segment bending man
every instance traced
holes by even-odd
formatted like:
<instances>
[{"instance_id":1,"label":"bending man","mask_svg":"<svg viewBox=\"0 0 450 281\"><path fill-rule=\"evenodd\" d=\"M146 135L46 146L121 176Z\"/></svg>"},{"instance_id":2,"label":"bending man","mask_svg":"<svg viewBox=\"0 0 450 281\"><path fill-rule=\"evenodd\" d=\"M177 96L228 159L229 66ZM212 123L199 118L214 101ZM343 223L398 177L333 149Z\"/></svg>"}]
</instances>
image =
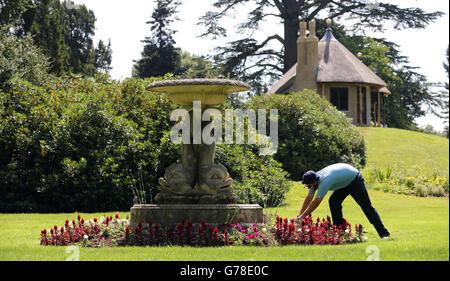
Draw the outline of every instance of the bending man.
<instances>
[{"instance_id":1,"label":"bending man","mask_svg":"<svg viewBox=\"0 0 450 281\"><path fill-rule=\"evenodd\" d=\"M361 208L371 224L374 226L378 234L382 238L387 238L391 235L384 226L378 213L372 205L365 186L364 180L360 172L355 168L350 165L342 163L337 163L326 167L317 172L309 171L303 175L302 182L309 190L307 195L303 203L300 213L297 217L300 221L313 212L317 208L328 191L333 191L329 199L329 203L333 224L340 225L343 223L342 202L350 194ZM313 196L317 190L317 195L313 200Z\"/></svg>"}]
</instances>

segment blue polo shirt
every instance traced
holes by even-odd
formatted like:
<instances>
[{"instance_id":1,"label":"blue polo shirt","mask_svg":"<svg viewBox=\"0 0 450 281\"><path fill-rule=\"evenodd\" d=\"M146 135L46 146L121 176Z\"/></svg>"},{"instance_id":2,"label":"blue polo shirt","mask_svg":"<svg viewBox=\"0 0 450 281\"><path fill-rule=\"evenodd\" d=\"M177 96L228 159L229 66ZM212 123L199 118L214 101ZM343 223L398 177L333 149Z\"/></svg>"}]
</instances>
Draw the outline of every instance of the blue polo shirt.
<instances>
[{"instance_id":1,"label":"blue polo shirt","mask_svg":"<svg viewBox=\"0 0 450 281\"><path fill-rule=\"evenodd\" d=\"M343 188L347 186L355 179L359 172L356 168L348 164L342 163L337 163L326 167L316 173L319 177L319 184L316 197L323 198L326 194L330 190L334 191ZM314 191L311 188L308 192L313 195Z\"/></svg>"}]
</instances>

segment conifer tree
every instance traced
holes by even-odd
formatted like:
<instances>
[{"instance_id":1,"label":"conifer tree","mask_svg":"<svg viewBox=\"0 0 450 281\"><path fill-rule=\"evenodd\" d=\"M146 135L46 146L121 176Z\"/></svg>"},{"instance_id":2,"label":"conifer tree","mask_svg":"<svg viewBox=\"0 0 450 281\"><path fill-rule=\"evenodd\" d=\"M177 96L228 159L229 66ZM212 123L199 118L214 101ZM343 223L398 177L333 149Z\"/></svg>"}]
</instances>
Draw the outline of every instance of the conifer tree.
<instances>
[{"instance_id":1,"label":"conifer tree","mask_svg":"<svg viewBox=\"0 0 450 281\"><path fill-rule=\"evenodd\" d=\"M175 31L170 29L169 25L177 19L175 16L178 6L180 2L176 0L158 0L157 5L152 14L151 20L146 23L150 25L151 36L146 38L141 42L145 43L144 48L141 54L141 59L134 61L135 63L132 70L133 77L144 78L154 76L161 76L167 73L177 73L180 67L180 54L174 46L176 42L173 38Z\"/></svg>"}]
</instances>

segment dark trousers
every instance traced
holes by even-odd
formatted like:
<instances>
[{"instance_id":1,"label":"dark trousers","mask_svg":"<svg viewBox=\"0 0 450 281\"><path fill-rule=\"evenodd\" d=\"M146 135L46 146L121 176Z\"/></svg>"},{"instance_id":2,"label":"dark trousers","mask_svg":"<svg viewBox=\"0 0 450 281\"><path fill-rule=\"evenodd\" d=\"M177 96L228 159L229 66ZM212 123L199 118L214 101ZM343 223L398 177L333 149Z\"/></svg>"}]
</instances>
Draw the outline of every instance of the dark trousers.
<instances>
[{"instance_id":1,"label":"dark trousers","mask_svg":"<svg viewBox=\"0 0 450 281\"><path fill-rule=\"evenodd\" d=\"M360 172L355 179L346 187L337 190L333 192L329 199L329 204L333 222L333 224L338 225L342 224L344 220L342 210L342 203L345 198L349 195L353 196L352 197L361 208L364 213L369 221L375 228L377 232L380 237L388 236L390 235L387 229L385 228L377 211L372 205L367 191L365 186L364 179Z\"/></svg>"}]
</instances>

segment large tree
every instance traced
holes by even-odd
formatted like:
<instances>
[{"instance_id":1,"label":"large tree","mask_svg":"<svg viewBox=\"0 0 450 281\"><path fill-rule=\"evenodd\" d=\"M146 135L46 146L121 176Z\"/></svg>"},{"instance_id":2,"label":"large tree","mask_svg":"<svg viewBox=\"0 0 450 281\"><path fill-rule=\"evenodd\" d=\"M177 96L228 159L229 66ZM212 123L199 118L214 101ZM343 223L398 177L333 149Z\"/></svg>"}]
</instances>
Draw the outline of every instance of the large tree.
<instances>
[{"instance_id":1,"label":"large tree","mask_svg":"<svg viewBox=\"0 0 450 281\"><path fill-rule=\"evenodd\" d=\"M298 37L300 21L309 21L317 18L352 19L354 30L383 30L383 23L393 20L395 29L412 28L422 28L442 15L442 12L426 12L419 8L401 8L397 5L380 2L372 3L366 0L344 0L340 1L326 0L215 0L213 6L217 9L208 12L200 18L199 23L205 26L206 30L201 36L210 36L214 38L227 36L228 31L221 26L221 20L232 15L237 8L246 4L253 9L249 11L246 21L238 24L238 33L243 33L243 38L229 43L228 46L217 48L218 53L216 57L223 66L223 71L228 73L232 76L252 80L267 76L275 78L286 71L297 62L296 41ZM264 40L258 41L247 34L258 29L261 22L269 18L275 18L283 24L282 34L269 34ZM271 48L269 43L275 41L280 43L280 49Z\"/></svg>"},{"instance_id":2,"label":"large tree","mask_svg":"<svg viewBox=\"0 0 450 281\"><path fill-rule=\"evenodd\" d=\"M62 2L59 0L9 0L11 1L0 0L0 23L5 24L11 24L13 32L20 37L31 36L36 46L40 48L43 52L50 60L50 72L60 75L69 72L82 74L90 76L94 75L97 71L109 69L108 59L111 55L111 49L100 45L96 49L93 43L93 37L95 33L95 25L96 19L94 13L84 5L69 5L67 1ZM99 56L106 59L100 63L101 67L97 67ZM104 47L101 51L99 47Z\"/></svg>"},{"instance_id":3,"label":"large tree","mask_svg":"<svg viewBox=\"0 0 450 281\"><path fill-rule=\"evenodd\" d=\"M447 47L446 54L446 59L443 63L444 68L447 74L447 80L444 84L443 98L444 100L442 108L443 108L442 113L445 122L444 133L448 139L449 137L449 80L448 82L449 76L449 47Z\"/></svg>"},{"instance_id":4,"label":"large tree","mask_svg":"<svg viewBox=\"0 0 450 281\"><path fill-rule=\"evenodd\" d=\"M157 0L157 5L152 14L151 20L146 23L150 25L151 36L147 37L142 41L145 45L141 55L141 59L134 61L135 63L132 70L133 77L144 78L154 76L161 76L169 72L176 73L180 67L180 56L179 52L175 46L175 40L172 38L176 31L170 29L169 25L177 19L175 15L180 2L176 0Z\"/></svg>"}]
</instances>

